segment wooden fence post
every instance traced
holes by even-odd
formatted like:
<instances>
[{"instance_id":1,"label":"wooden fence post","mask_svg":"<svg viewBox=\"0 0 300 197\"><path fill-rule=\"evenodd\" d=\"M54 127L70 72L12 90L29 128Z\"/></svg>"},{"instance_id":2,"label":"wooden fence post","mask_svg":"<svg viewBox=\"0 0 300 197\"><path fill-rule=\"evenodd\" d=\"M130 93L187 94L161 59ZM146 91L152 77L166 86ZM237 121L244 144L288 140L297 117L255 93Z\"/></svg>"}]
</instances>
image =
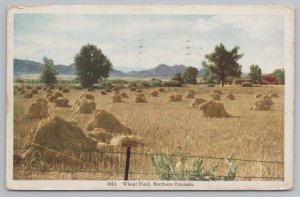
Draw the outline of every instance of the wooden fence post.
<instances>
[{"instance_id":1,"label":"wooden fence post","mask_svg":"<svg viewBox=\"0 0 300 197\"><path fill-rule=\"evenodd\" d=\"M129 169L130 163L130 159L131 147L127 147L126 158L125 172L124 179L126 182L128 179Z\"/></svg>"}]
</instances>

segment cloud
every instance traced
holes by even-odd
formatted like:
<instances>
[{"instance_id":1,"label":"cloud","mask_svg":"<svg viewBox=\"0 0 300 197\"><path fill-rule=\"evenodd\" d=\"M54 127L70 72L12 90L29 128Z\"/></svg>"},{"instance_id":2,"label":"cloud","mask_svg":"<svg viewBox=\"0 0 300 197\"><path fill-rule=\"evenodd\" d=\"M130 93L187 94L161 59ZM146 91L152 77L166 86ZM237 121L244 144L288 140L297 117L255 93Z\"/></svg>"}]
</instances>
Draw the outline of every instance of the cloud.
<instances>
[{"instance_id":1,"label":"cloud","mask_svg":"<svg viewBox=\"0 0 300 197\"><path fill-rule=\"evenodd\" d=\"M219 27L220 23L218 20L213 20L209 19L199 18L196 23L193 27L193 30L197 31L206 32L213 30L214 30Z\"/></svg>"},{"instance_id":2,"label":"cloud","mask_svg":"<svg viewBox=\"0 0 300 197\"><path fill-rule=\"evenodd\" d=\"M40 61L44 55L54 59L55 63L60 64L69 64L73 62L74 55L79 51L81 46L88 43L97 45L112 62L116 67L136 67L141 66L150 68L162 63L171 64L186 64L198 67L201 67L201 63L204 59L204 55L213 51L215 45L223 42L228 50L236 45L241 46L241 52L245 54L241 61L247 70L248 66L255 63L267 69L282 64L283 54L283 35L282 18L273 16L232 16L228 15L204 17L202 16L138 16L118 16L96 15L55 15L45 19L41 19L37 16L34 20L39 20L34 23L17 21L20 27L22 31L15 31L15 44L14 49L15 57ZM137 54L142 51L143 55ZM138 46L143 45L142 49ZM184 55L187 53L191 55Z\"/></svg>"},{"instance_id":3,"label":"cloud","mask_svg":"<svg viewBox=\"0 0 300 197\"><path fill-rule=\"evenodd\" d=\"M270 40L274 38L278 32L278 31L282 31L283 26L283 21L277 16L256 16L258 15L250 16L241 16L228 15L224 16L215 16L211 18L206 22L208 27L210 27L210 29L219 27L220 26L226 26L234 28L242 31L249 39L258 40Z\"/></svg>"}]
</instances>

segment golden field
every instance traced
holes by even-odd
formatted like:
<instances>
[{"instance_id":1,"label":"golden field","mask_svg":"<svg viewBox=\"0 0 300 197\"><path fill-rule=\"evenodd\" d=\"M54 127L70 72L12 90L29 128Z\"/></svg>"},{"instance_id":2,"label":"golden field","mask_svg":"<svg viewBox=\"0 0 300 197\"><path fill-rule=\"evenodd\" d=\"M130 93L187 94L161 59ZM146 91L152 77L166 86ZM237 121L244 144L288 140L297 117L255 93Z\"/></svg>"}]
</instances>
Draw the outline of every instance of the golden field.
<instances>
[{"instance_id":1,"label":"golden field","mask_svg":"<svg viewBox=\"0 0 300 197\"><path fill-rule=\"evenodd\" d=\"M126 89L120 90L127 93L130 98L124 99L125 103L111 103L112 93L101 95L99 89L88 93L94 95L97 108L106 110L114 115L119 120L143 138L144 146L132 149L129 180L147 180L160 179L157 175L153 174L150 157L150 153L179 155L180 146L188 156L193 156L223 158L232 154L234 158L245 160L283 161L284 157L284 86L243 87L235 86L218 87L212 88L201 86L188 86L180 88L166 88L168 93L160 93L158 98L149 97L149 93L157 88L142 89L148 103L134 103L135 93ZM22 170L22 166L15 169L14 174L14 179L101 179L105 180L114 179L123 179L125 153L117 153L118 161L115 165L106 165L99 160L99 168L95 170L88 166L84 165L72 171L66 169L63 165L53 166L46 170ZM182 102L166 102L167 95L178 94L185 95L188 89L196 90L196 96L208 100L210 92L214 89L218 89L224 92L232 92L237 100L224 100L224 94L221 101L229 114L234 117L228 118L205 118L198 108L188 107L193 100L184 98ZM253 177L283 177L284 164L236 160L237 176L236 180L274 180L270 178L261 179ZM38 125L39 120L31 120L21 118L27 107L38 98L44 98L46 94L42 90L32 98L28 99L19 94L14 94L14 135L23 139L27 139L31 129ZM63 117L68 120L72 120L79 124L80 128L84 130L88 121L92 118L92 114L76 114L71 108L56 107L50 102L49 114ZM253 111L249 110L253 103L253 95L257 93L264 93L271 90L278 94L280 98L273 98L274 105L271 111ZM207 168L212 164L219 164L220 175L224 174L226 166L225 161L220 159L204 158L204 163ZM69 93L64 93L64 97L70 99L69 103L72 107L83 91L71 89ZM14 154L23 150L17 149L25 143L21 140L14 138ZM174 160L178 162L179 158L175 156ZM147 155L133 153L147 153ZM119 150L119 152L125 152L125 150Z\"/></svg>"}]
</instances>

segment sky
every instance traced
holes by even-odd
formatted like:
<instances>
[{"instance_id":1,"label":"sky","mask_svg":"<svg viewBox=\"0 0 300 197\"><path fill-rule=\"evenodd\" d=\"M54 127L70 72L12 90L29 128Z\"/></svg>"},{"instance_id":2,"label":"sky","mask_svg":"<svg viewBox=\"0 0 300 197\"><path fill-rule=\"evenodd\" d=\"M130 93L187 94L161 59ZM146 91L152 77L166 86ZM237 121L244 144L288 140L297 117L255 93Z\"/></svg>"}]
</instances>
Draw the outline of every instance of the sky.
<instances>
[{"instance_id":1,"label":"sky","mask_svg":"<svg viewBox=\"0 0 300 197\"><path fill-rule=\"evenodd\" d=\"M245 55L238 61L243 67L243 72L249 72L249 66L253 64L259 65L264 73L271 73L274 69L283 67L283 16L243 15L239 16L227 15L123 15L79 14L14 14L14 58L30 60L41 62L44 56L53 59L55 64L61 64L68 65L74 62L74 57L83 45L94 44L109 58L115 68L124 71L147 69L152 68L160 64L175 65L181 64L201 68L206 54L213 52L215 46L222 42L229 51L236 46L240 47L239 52Z\"/></svg>"}]
</instances>

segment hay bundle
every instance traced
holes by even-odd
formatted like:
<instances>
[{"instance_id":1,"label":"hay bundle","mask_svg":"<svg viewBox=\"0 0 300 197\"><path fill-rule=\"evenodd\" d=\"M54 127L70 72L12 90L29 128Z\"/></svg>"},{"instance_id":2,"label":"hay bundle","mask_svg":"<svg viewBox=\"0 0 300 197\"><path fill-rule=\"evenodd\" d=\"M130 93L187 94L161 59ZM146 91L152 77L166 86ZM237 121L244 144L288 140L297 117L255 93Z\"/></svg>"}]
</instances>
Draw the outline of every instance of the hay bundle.
<instances>
[{"instance_id":1,"label":"hay bundle","mask_svg":"<svg viewBox=\"0 0 300 197\"><path fill-rule=\"evenodd\" d=\"M28 85L26 85L25 88L29 90L34 88L31 87L33 86Z\"/></svg>"},{"instance_id":2,"label":"hay bundle","mask_svg":"<svg viewBox=\"0 0 300 197\"><path fill-rule=\"evenodd\" d=\"M155 90L151 92L150 95L152 97L159 97L158 91Z\"/></svg>"},{"instance_id":3,"label":"hay bundle","mask_svg":"<svg viewBox=\"0 0 300 197\"><path fill-rule=\"evenodd\" d=\"M69 93L71 91L69 89L65 88L61 91L64 93Z\"/></svg>"},{"instance_id":4,"label":"hay bundle","mask_svg":"<svg viewBox=\"0 0 300 197\"><path fill-rule=\"evenodd\" d=\"M218 90L214 89L216 90L214 90L210 93L214 94L218 94L222 95L224 93L222 91Z\"/></svg>"},{"instance_id":5,"label":"hay bundle","mask_svg":"<svg viewBox=\"0 0 300 197\"><path fill-rule=\"evenodd\" d=\"M46 93L53 93L53 91L52 90L47 88L46 91Z\"/></svg>"},{"instance_id":6,"label":"hay bundle","mask_svg":"<svg viewBox=\"0 0 300 197\"><path fill-rule=\"evenodd\" d=\"M275 103L272 100L272 98L266 95L264 96L263 96L259 98L254 101L254 105L252 106L251 106L250 110L270 110L272 106Z\"/></svg>"},{"instance_id":7,"label":"hay bundle","mask_svg":"<svg viewBox=\"0 0 300 197\"><path fill-rule=\"evenodd\" d=\"M54 85L49 85L48 88L50 89L54 89Z\"/></svg>"},{"instance_id":8,"label":"hay bundle","mask_svg":"<svg viewBox=\"0 0 300 197\"><path fill-rule=\"evenodd\" d=\"M38 99L27 108L25 114L24 113L23 118L37 119L46 118L48 115L48 103L46 99L41 98L39 99Z\"/></svg>"},{"instance_id":9,"label":"hay bundle","mask_svg":"<svg viewBox=\"0 0 300 197\"><path fill-rule=\"evenodd\" d=\"M36 86L35 89L37 90L41 90L43 88L40 86Z\"/></svg>"},{"instance_id":10,"label":"hay bundle","mask_svg":"<svg viewBox=\"0 0 300 197\"><path fill-rule=\"evenodd\" d=\"M94 91L94 88L92 87L90 87L86 90L89 91Z\"/></svg>"},{"instance_id":11,"label":"hay bundle","mask_svg":"<svg viewBox=\"0 0 300 197\"><path fill-rule=\"evenodd\" d=\"M194 98L196 93L194 90L188 90L185 96L185 98Z\"/></svg>"},{"instance_id":12,"label":"hay bundle","mask_svg":"<svg viewBox=\"0 0 300 197\"><path fill-rule=\"evenodd\" d=\"M196 91L191 89L190 89L186 92L189 94L191 94L196 95Z\"/></svg>"},{"instance_id":13,"label":"hay bundle","mask_svg":"<svg viewBox=\"0 0 300 197\"><path fill-rule=\"evenodd\" d=\"M235 99L234 95L230 92L228 92L225 97L227 100L235 100Z\"/></svg>"},{"instance_id":14,"label":"hay bundle","mask_svg":"<svg viewBox=\"0 0 300 197\"><path fill-rule=\"evenodd\" d=\"M90 100L94 100L94 96L90 94L86 93L83 92L80 96L79 99L84 99L85 98Z\"/></svg>"},{"instance_id":15,"label":"hay bundle","mask_svg":"<svg viewBox=\"0 0 300 197\"><path fill-rule=\"evenodd\" d=\"M145 97L137 96L135 98L135 103L146 103L147 101Z\"/></svg>"},{"instance_id":16,"label":"hay bundle","mask_svg":"<svg viewBox=\"0 0 300 197\"><path fill-rule=\"evenodd\" d=\"M207 101L201 98L196 98L191 102L190 106L192 107L196 107L200 105L205 102Z\"/></svg>"},{"instance_id":17,"label":"hay bundle","mask_svg":"<svg viewBox=\"0 0 300 197\"><path fill-rule=\"evenodd\" d=\"M135 87L131 87L130 90L131 91L136 91L136 88Z\"/></svg>"},{"instance_id":18,"label":"hay bundle","mask_svg":"<svg viewBox=\"0 0 300 197\"><path fill-rule=\"evenodd\" d=\"M79 86L75 86L74 89L77 90L83 90L83 88Z\"/></svg>"},{"instance_id":19,"label":"hay bundle","mask_svg":"<svg viewBox=\"0 0 300 197\"><path fill-rule=\"evenodd\" d=\"M139 93L135 95L138 97L144 97L146 96L142 93Z\"/></svg>"},{"instance_id":20,"label":"hay bundle","mask_svg":"<svg viewBox=\"0 0 300 197\"><path fill-rule=\"evenodd\" d=\"M161 93L166 93L166 89L164 88L160 88L157 90Z\"/></svg>"},{"instance_id":21,"label":"hay bundle","mask_svg":"<svg viewBox=\"0 0 300 197\"><path fill-rule=\"evenodd\" d=\"M38 90L34 89L31 91L31 94L38 94Z\"/></svg>"},{"instance_id":22,"label":"hay bundle","mask_svg":"<svg viewBox=\"0 0 300 197\"><path fill-rule=\"evenodd\" d=\"M114 152L116 147L116 146L111 144L100 142L99 143L98 142L96 146L97 150L98 150L102 152ZM113 162L114 165L115 163L116 161L117 163L117 159L118 159L117 157Z\"/></svg>"},{"instance_id":23,"label":"hay bundle","mask_svg":"<svg viewBox=\"0 0 300 197\"><path fill-rule=\"evenodd\" d=\"M254 95L253 98L256 99L257 99L263 96L263 94L258 93Z\"/></svg>"},{"instance_id":24,"label":"hay bundle","mask_svg":"<svg viewBox=\"0 0 300 197\"><path fill-rule=\"evenodd\" d=\"M58 90L62 91L64 88L65 87L60 86L59 85Z\"/></svg>"},{"instance_id":25,"label":"hay bundle","mask_svg":"<svg viewBox=\"0 0 300 197\"><path fill-rule=\"evenodd\" d=\"M128 98L128 97L127 93L123 92L120 94L122 98Z\"/></svg>"},{"instance_id":26,"label":"hay bundle","mask_svg":"<svg viewBox=\"0 0 300 197\"><path fill-rule=\"evenodd\" d=\"M75 158L80 156L81 154L80 150L91 151L96 151L96 144L91 140L85 136L83 132L78 125L74 122L69 122L58 116L55 116L41 121L38 125L36 129L33 129L31 134L30 141L33 144L38 144L42 147L48 147L46 148L41 148L37 146L34 146L21 154L21 158L26 162L30 164L35 164L39 165L46 164L53 164L62 163L65 165L73 165L82 164L77 161L65 156L66 155L70 155ZM58 152L63 154L56 153Z\"/></svg>"},{"instance_id":27,"label":"hay bundle","mask_svg":"<svg viewBox=\"0 0 300 197\"><path fill-rule=\"evenodd\" d=\"M213 100L220 100L221 99L221 95L216 93L211 93L210 96Z\"/></svg>"},{"instance_id":28,"label":"hay bundle","mask_svg":"<svg viewBox=\"0 0 300 197\"><path fill-rule=\"evenodd\" d=\"M58 98L59 97L63 97L63 93L61 92L55 92L54 95Z\"/></svg>"},{"instance_id":29,"label":"hay bundle","mask_svg":"<svg viewBox=\"0 0 300 197\"><path fill-rule=\"evenodd\" d=\"M118 93L117 95L113 95L112 99L112 103L122 103L123 102L121 97Z\"/></svg>"},{"instance_id":30,"label":"hay bundle","mask_svg":"<svg viewBox=\"0 0 300 197\"><path fill-rule=\"evenodd\" d=\"M53 94L51 93L47 93L46 96L48 98Z\"/></svg>"},{"instance_id":31,"label":"hay bundle","mask_svg":"<svg viewBox=\"0 0 300 197\"><path fill-rule=\"evenodd\" d=\"M135 147L141 145L143 145L142 140L140 137L133 135L126 135L122 136L117 136L113 138L112 137L111 144L112 144L116 146L123 147Z\"/></svg>"},{"instance_id":32,"label":"hay bundle","mask_svg":"<svg viewBox=\"0 0 300 197\"><path fill-rule=\"evenodd\" d=\"M104 91L99 92L102 94L100 95L106 95L108 94Z\"/></svg>"},{"instance_id":33,"label":"hay bundle","mask_svg":"<svg viewBox=\"0 0 300 197\"><path fill-rule=\"evenodd\" d=\"M24 87L17 87L17 91L19 92L24 91Z\"/></svg>"},{"instance_id":34,"label":"hay bundle","mask_svg":"<svg viewBox=\"0 0 300 197\"><path fill-rule=\"evenodd\" d=\"M113 95L118 95L119 93L119 91L115 91L114 90Z\"/></svg>"},{"instance_id":35,"label":"hay bundle","mask_svg":"<svg viewBox=\"0 0 300 197\"><path fill-rule=\"evenodd\" d=\"M49 95L51 96L47 97L50 102L55 102L57 98L55 95L51 94Z\"/></svg>"},{"instance_id":36,"label":"hay bundle","mask_svg":"<svg viewBox=\"0 0 300 197\"><path fill-rule=\"evenodd\" d=\"M87 133L88 136L96 139L102 142L109 144L113 136L112 135L112 134L103 129L99 128L95 128L94 130Z\"/></svg>"},{"instance_id":37,"label":"hay bundle","mask_svg":"<svg viewBox=\"0 0 300 197\"><path fill-rule=\"evenodd\" d=\"M271 91L272 92L270 92L266 95L269 96L271 98L278 98L279 97L278 94Z\"/></svg>"},{"instance_id":38,"label":"hay bundle","mask_svg":"<svg viewBox=\"0 0 300 197\"><path fill-rule=\"evenodd\" d=\"M20 93L21 94L25 94L27 92L25 90L21 90Z\"/></svg>"},{"instance_id":39,"label":"hay bundle","mask_svg":"<svg viewBox=\"0 0 300 197\"><path fill-rule=\"evenodd\" d=\"M74 109L76 113L86 114L90 113L94 113L93 112L96 108L96 102L95 104L94 100L83 98L81 99L80 99L76 101L74 106L73 109Z\"/></svg>"},{"instance_id":40,"label":"hay bundle","mask_svg":"<svg viewBox=\"0 0 300 197\"><path fill-rule=\"evenodd\" d=\"M203 111L204 118L205 117L223 117L228 118L226 117L231 117L231 115L229 115L225 109L223 104L219 102L209 101L207 101L200 105L199 109Z\"/></svg>"},{"instance_id":41,"label":"hay bundle","mask_svg":"<svg viewBox=\"0 0 300 197\"><path fill-rule=\"evenodd\" d=\"M136 91L134 92L138 93L142 93L143 92L142 89L136 89Z\"/></svg>"},{"instance_id":42,"label":"hay bundle","mask_svg":"<svg viewBox=\"0 0 300 197\"><path fill-rule=\"evenodd\" d=\"M167 97L167 101L170 102L178 102L182 101L182 95L178 95L180 94L176 95L171 95Z\"/></svg>"},{"instance_id":43,"label":"hay bundle","mask_svg":"<svg viewBox=\"0 0 300 197\"><path fill-rule=\"evenodd\" d=\"M118 87L114 87L113 86L112 91L120 91L120 88Z\"/></svg>"},{"instance_id":44,"label":"hay bundle","mask_svg":"<svg viewBox=\"0 0 300 197\"><path fill-rule=\"evenodd\" d=\"M58 97L55 102L56 105L54 106L59 107L71 107L69 104L69 99L68 99L64 97Z\"/></svg>"},{"instance_id":45,"label":"hay bundle","mask_svg":"<svg viewBox=\"0 0 300 197\"><path fill-rule=\"evenodd\" d=\"M30 93L25 93L24 96L24 98L32 98L34 96Z\"/></svg>"},{"instance_id":46,"label":"hay bundle","mask_svg":"<svg viewBox=\"0 0 300 197\"><path fill-rule=\"evenodd\" d=\"M109 93L112 92L111 88L106 88L105 91Z\"/></svg>"},{"instance_id":47,"label":"hay bundle","mask_svg":"<svg viewBox=\"0 0 300 197\"><path fill-rule=\"evenodd\" d=\"M91 131L95 129L96 128L101 128L105 130L110 133L115 134L130 134L132 133L131 129L127 127L123 124L112 114L104 110L98 109L94 111L93 118L93 119L88 122L86 129L87 131Z\"/></svg>"}]
</instances>

